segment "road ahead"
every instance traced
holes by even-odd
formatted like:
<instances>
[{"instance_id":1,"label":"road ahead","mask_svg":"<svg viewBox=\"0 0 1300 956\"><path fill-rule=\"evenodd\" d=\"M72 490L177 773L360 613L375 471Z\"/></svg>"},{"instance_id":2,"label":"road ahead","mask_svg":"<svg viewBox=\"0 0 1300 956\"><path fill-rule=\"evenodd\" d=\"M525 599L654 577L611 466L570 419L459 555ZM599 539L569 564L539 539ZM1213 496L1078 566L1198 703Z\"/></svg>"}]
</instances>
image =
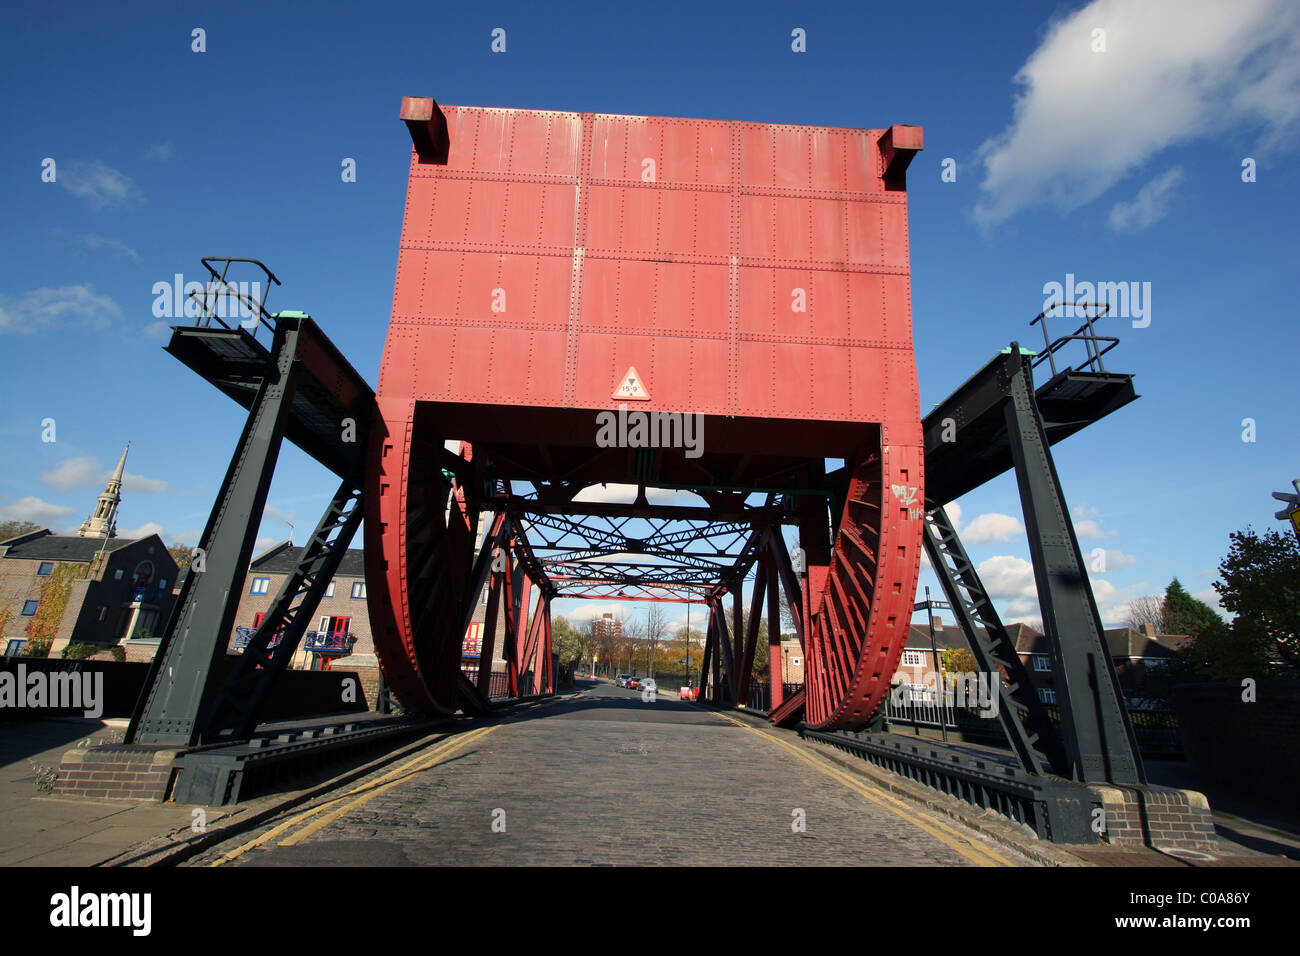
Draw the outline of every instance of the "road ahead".
<instances>
[{"instance_id":1,"label":"road ahead","mask_svg":"<svg viewBox=\"0 0 1300 956\"><path fill-rule=\"evenodd\" d=\"M201 856L193 864L273 866L406 865L1019 865L1028 861L945 818L903 801L829 761L789 732L772 732L744 719L718 715L670 698L644 702L637 692L602 684L525 711L502 722L459 733L328 798L329 802L293 813Z\"/></svg>"}]
</instances>

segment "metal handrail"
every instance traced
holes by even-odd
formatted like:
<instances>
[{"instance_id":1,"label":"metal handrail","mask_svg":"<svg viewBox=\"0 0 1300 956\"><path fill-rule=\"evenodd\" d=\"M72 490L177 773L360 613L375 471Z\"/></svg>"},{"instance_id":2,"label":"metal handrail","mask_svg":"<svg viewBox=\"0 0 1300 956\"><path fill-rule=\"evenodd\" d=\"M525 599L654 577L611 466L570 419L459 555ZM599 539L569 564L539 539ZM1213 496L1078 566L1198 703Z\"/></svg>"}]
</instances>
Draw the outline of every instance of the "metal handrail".
<instances>
[{"instance_id":1,"label":"metal handrail","mask_svg":"<svg viewBox=\"0 0 1300 956\"><path fill-rule=\"evenodd\" d=\"M1088 358L1087 362L1078 368L1067 367L1064 371L1079 371L1084 370L1105 372L1101 357L1120 343L1118 337L1097 335L1093 323L1109 312L1110 303L1084 302L1067 303L1060 301L1052 304L1029 323L1031 327L1041 322L1044 335L1045 348L1032 362L1033 367L1040 365L1044 360L1048 361L1053 377L1058 374L1054 354L1068 343L1076 340L1084 342ZM1085 322L1074 333L1051 340L1046 327L1045 317L1058 307L1068 304L1083 310ZM1094 315L1088 315L1088 308L1097 308L1101 310ZM1098 343L1108 343L1103 348Z\"/></svg>"},{"instance_id":2,"label":"metal handrail","mask_svg":"<svg viewBox=\"0 0 1300 956\"><path fill-rule=\"evenodd\" d=\"M201 327L210 327L214 321L225 329L234 329L217 312L215 303L223 297L233 298L239 306L253 315L254 323L238 322L238 328L251 329L254 336L259 327L264 326L274 335L275 327L272 315L264 309L271 283L281 285L280 281L260 260L238 257L202 257L201 262L211 275L200 297L199 292L190 292L190 297L200 305L201 312L195 324ZM232 263L247 263L257 266L266 277L260 301L254 300L226 281L228 272ZM213 263L222 263L219 273Z\"/></svg>"}]
</instances>

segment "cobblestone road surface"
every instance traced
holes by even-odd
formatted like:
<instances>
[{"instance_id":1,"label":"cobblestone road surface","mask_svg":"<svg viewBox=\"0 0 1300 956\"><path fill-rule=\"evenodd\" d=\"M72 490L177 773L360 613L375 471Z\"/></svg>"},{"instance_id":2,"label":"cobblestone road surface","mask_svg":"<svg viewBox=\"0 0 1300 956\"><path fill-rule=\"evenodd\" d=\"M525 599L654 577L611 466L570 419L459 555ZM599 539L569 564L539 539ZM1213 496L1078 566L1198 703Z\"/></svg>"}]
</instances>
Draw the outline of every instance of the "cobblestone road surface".
<instances>
[{"instance_id":1,"label":"cobblestone road surface","mask_svg":"<svg viewBox=\"0 0 1300 956\"><path fill-rule=\"evenodd\" d=\"M457 735L425 752L396 774L378 775L364 788L325 809L288 817L275 831L244 834L193 862L259 866L424 865L990 865L1028 862L947 819L885 795L855 775L834 768L791 734L772 737L676 700L642 701L637 693L602 684L571 698L542 705L496 725Z\"/></svg>"}]
</instances>

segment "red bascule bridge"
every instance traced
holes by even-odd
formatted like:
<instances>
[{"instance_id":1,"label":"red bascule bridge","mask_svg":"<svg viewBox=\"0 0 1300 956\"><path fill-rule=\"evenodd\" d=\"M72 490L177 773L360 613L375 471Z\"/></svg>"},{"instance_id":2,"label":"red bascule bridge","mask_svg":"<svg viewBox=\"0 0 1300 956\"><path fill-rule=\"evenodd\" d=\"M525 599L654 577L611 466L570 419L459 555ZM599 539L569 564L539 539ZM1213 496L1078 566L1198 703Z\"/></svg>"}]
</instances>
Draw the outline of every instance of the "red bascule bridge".
<instances>
[{"instance_id":1,"label":"red bascule bridge","mask_svg":"<svg viewBox=\"0 0 1300 956\"><path fill-rule=\"evenodd\" d=\"M257 260L212 257L198 324L176 327L168 350L250 411L201 545L207 567L189 575L129 732L131 744L199 748L189 762L214 802L232 799L233 774L211 769L226 747L246 755L269 696L363 516L370 620L386 684L408 715L490 712L487 667L472 680L461 671L462 643L481 592L490 586L485 661L501 614L511 696L553 691L549 604L559 598L691 601L709 609L701 682L716 706L746 703L761 619L779 643L781 596L788 602L805 658L803 689L785 696L780 653L770 654L770 719L839 745L888 748L869 738L903 651L924 547L982 670L1001 676L1000 718L1030 804L1059 782L1145 781L1049 447L1135 398L1130 375L1107 372L1101 358L1118 340L1096 333L1095 315L1070 334L1045 341L1037 355L1012 342L923 420L912 344L906 170L923 143L919 126L860 129L450 106L408 96L400 108L413 144L393 303L377 388L372 390L306 314L270 311L236 291L230 269L263 269L266 289L280 281ZM1054 722L1034 695L1015 650L942 505L1012 468L1017 476L1062 706ZM233 669L220 667L278 450L286 437L339 476L339 488L273 606ZM234 294L257 322L224 323L211 303ZM601 430L612 416L660 425L653 443L632 429ZM953 792L952 767L904 771ZM1063 347L1085 352L1077 368L1061 364ZM1056 835L1080 830L1055 809ZM621 501L599 491L613 484L633 489ZM1036 388L1033 370L1047 361L1051 376ZM1013 816L1021 812L1000 796L988 799Z\"/></svg>"}]
</instances>

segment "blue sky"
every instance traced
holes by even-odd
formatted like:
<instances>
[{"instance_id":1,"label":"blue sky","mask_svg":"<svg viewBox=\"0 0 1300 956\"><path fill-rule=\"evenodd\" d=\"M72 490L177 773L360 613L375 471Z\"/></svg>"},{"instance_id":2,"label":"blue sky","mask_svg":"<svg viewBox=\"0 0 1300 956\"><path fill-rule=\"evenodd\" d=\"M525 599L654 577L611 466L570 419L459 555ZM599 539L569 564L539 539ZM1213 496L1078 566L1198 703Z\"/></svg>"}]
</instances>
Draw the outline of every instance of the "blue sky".
<instances>
[{"instance_id":1,"label":"blue sky","mask_svg":"<svg viewBox=\"0 0 1300 956\"><path fill-rule=\"evenodd\" d=\"M0 74L3 78L0 215L5 224L0 271L0 348L7 360L0 424L0 518L27 518L64 532L81 523L127 439L133 441L119 526L123 533L159 531L167 541L196 542L242 424L237 407L162 351L169 323L153 315L155 282L199 278L200 255L260 257L282 278L269 305L308 310L373 384L388 323L410 144L396 114L402 94L461 104L880 128L897 122L925 126L925 148L909 170L913 317L923 408L929 410L1009 340L1041 341L1027 322L1043 308L1045 283L1077 280L1150 283L1149 326L1111 319L1122 341L1107 367L1134 374L1141 400L1057 448L1056 459L1085 553L1101 546L1110 560L1093 581L1107 623L1122 622L1128 597L1160 591L1174 575L1204 597L1234 529L1276 527L1270 495L1300 475L1295 383L1300 145L1300 13L1282 0L1221 3L1099 1L1089 4L557 4L312 4L68 4L54 17L43 4L6 4L0 15ZM1037 618L1015 484L1006 475L958 502L967 544L1009 620ZM264 544L287 536L291 519L300 544L333 489L332 479L295 449L285 448L260 534ZM506 29L506 52L490 51L493 28ZM793 29L806 31L806 53L790 49ZM42 420L55 419L57 441L42 442ZM344 158L356 160L356 182L340 178ZM55 160L56 182L42 181L44 159ZM193 29L205 30L205 52L193 52ZM1243 182L1244 159L1254 159L1255 182Z\"/></svg>"}]
</instances>

